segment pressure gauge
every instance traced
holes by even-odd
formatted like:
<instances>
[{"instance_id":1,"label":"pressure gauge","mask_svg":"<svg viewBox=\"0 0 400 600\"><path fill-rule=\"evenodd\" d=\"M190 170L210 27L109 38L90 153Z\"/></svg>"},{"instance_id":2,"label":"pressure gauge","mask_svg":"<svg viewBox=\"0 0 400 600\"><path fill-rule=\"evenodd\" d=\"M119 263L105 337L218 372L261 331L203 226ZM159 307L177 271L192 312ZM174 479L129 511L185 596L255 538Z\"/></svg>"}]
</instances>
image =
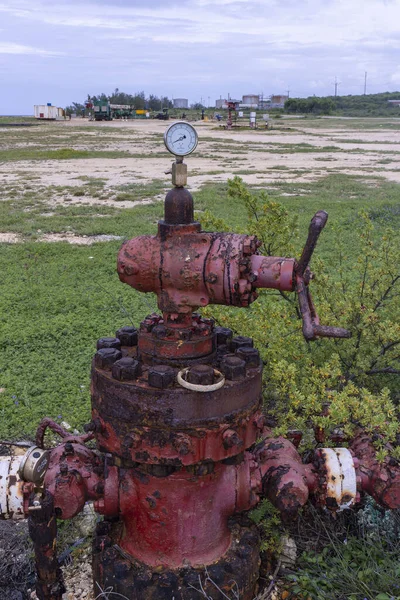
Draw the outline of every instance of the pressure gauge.
<instances>
[{"instance_id":1,"label":"pressure gauge","mask_svg":"<svg viewBox=\"0 0 400 600\"><path fill-rule=\"evenodd\" d=\"M193 126L188 123L183 121L179 121L172 124L168 127L164 134L164 143L169 152L177 156L184 156L193 152L197 146L198 140L198 136L196 131Z\"/></svg>"}]
</instances>

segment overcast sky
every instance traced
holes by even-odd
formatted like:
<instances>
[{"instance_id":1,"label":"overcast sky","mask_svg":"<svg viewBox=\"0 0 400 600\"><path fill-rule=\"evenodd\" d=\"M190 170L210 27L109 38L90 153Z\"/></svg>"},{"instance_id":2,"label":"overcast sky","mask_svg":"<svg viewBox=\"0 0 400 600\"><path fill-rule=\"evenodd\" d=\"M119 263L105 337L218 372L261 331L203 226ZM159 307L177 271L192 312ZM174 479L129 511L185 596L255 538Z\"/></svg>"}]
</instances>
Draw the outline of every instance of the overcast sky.
<instances>
[{"instance_id":1,"label":"overcast sky","mask_svg":"<svg viewBox=\"0 0 400 600\"><path fill-rule=\"evenodd\" d=\"M325 95L333 93L335 76L340 83L339 94L363 93L364 71L368 72L367 88L369 92L400 90L400 0L158 0L0 0L0 114L32 114L34 104L52 103L61 106L85 99L88 93L110 92L116 87L127 92L143 91L154 94L188 98L190 102L214 103L219 96L239 98L248 93L278 94L290 89L290 96Z\"/></svg>"}]
</instances>

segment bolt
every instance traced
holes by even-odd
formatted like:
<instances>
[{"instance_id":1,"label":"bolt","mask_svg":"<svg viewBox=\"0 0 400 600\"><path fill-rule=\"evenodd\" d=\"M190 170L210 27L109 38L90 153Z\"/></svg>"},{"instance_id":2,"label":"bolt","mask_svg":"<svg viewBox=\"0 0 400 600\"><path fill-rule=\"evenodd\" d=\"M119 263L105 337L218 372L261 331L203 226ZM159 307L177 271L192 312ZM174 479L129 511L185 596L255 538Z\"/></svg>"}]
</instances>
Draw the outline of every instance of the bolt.
<instances>
[{"instance_id":1,"label":"bolt","mask_svg":"<svg viewBox=\"0 0 400 600\"><path fill-rule=\"evenodd\" d=\"M73 445L71 442L67 442L65 445L64 450L65 448L65 454L70 455L74 454L74 450Z\"/></svg>"},{"instance_id":2,"label":"bolt","mask_svg":"<svg viewBox=\"0 0 400 600\"><path fill-rule=\"evenodd\" d=\"M215 273L211 273L206 277L206 281L211 284L217 283L218 277Z\"/></svg>"},{"instance_id":3,"label":"bolt","mask_svg":"<svg viewBox=\"0 0 400 600\"><path fill-rule=\"evenodd\" d=\"M245 346L237 348L236 355L240 358L245 361L247 367L258 367L260 364L260 358L259 351L255 348Z\"/></svg>"},{"instance_id":4,"label":"bolt","mask_svg":"<svg viewBox=\"0 0 400 600\"><path fill-rule=\"evenodd\" d=\"M217 341L217 345L228 344L232 338L233 333L231 329L223 327L217 326L214 330L216 334Z\"/></svg>"},{"instance_id":5,"label":"bolt","mask_svg":"<svg viewBox=\"0 0 400 600\"><path fill-rule=\"evenodd\" d=\"M237 380L245 376L246 372L246 364L243 360L236 356L229 355L224 357L221 363L221 369L225 375L228 380Z\"/></svg>"},{"instance_id":6,"label":"bolt","mask_svg":"<svg viewBox=\"0 0 400 600\"><path fill-rule=\"evenodd\" d=\"M191 440L186 434L178 433L173 440L172 444L175 449L180 455L184 456L186 455L190 452L191 448Z\"/></svg>"},{"instance_id":7,"label":"bolt","mask_svg":"<svg viewBox=\"0 0 400 600\"><path fill-rule=\"evenodd\" d=\"M253 283L257 280L258 276L258 272L252 272L248 274L247 278L249 282Z\"/></svg>"},{"instance_id":8,"label":"bolt","mask_svg":"<svg viewBox=\"0 0 400 600\"><path fill-rule=\"evenodd\" d=\"M150 314L152 315L149 315L141 322L140 327L141 331L147 332L147 333L151 332L154 326L157 325L161 318L159 315L155 314Z\"/></svg>"},{"instance_id":9,"label":"bolt","mask_svg":"<svg viewBox=\"0 0 400 600\"><path fill-rule=\"evenodd\" d=\"M243 336L236 336L231 340L230 345L232 352L235 352L238 348L247 347L253 347L253 342L252 338Z\"/></svg>"},{"instance_id":10,"label":"bolt","mask_svg":"<svg viewBox=\"0 0 400 600\"><path fill-rule=\"evenodd\" d=\"M155 387L160 389L164 389L170 386L174 381L175 377L175 373L173 368L169 366L165 365L157 365L149 368L148 375L148 382L150 386Z\"/></svg>"},{"instance_id":11,"label":"bolt","mask_svg":"<svg viewBox=\"0 0 400 600\"><path fill-rule=\"evenodd\" d=\"M119 329L116 333L116 338L119 339L122 346L130 346L128 347L136 346L138 342L138 333L136 328L131 326L126 326Z\"/></svg>"},{"instance_id":12,"label":"bolt","mask_svg":"<svg viewBox=\"0 0 400 600\"><path fill-rule=\"evenodd\" d=\"M133 380L138 376L139 366L138 361L133 359L129 357L124 357L117 361L112 365L112 377L120 381Z\"/></svg>"},{"instance_id":13,"label":"bolt","mask_svg":"<svg viewBox=\"0 0 400 600\"><path fill-rule=\"evenodd\" d=\"M189 383L201 385L212 385L214 382L214 370L211 366L203 364L199 364L191 367L188 372L186 378Z\"/></svg>"},{"instance_id":14,"label":"bolt","mask_svg":"<svg viewBox=\"0 0 400 600\"><path fill-rule=\"evenodd\" d=\"M167 333L167 330L165 326L163 325L157 325L153 327L152 331L152 335L157 338L165 338Z\"/></svg>"},{"instance_id":15,"label":"bolt","mask_svg":"<svg viewBox=\"0 0 400 600\"><path fill-rule=\"evenodd\" d=\"M231 429L227 429L223 434L223 444L226 449L231 448L235 446L239 447L243 445L243 441L240 438L236 431L235 431Z\"/></svg>"},{"instance_id":16,"label":"bolt","mask_svg":"<svg viewBox=\"0 0 400 600\"><path fill-rule=\"evenodd\" d=\"M104 348L114 348L120 350L121 346L121 342L118 338L110 337L103 337L105 338L100 338L97 342L97 348L98 350Z\"/></svg>"},{"instance_id":17,"label":"bolt","mask_svg":"<svg viewBox=\"0 0 400 600\"><path fill-rule=\"evenodd\" d=\"M113 364L118 360L122 358L121 352L115 348L102 348L96 352L95 357L95 366L100 369L104 369L111 368L112 364Z\"/></svg>"},{"instance_id":18,"label":"bolt","mask_svg":"<svg viewBox=\"0 0 400 600\"><path fill-rule=\"evenodd\" d=\"M60 474L63 476L67 476L68 474L68 465L66 463L62 463L60 466Z\"/></svg>"}]
</instances>

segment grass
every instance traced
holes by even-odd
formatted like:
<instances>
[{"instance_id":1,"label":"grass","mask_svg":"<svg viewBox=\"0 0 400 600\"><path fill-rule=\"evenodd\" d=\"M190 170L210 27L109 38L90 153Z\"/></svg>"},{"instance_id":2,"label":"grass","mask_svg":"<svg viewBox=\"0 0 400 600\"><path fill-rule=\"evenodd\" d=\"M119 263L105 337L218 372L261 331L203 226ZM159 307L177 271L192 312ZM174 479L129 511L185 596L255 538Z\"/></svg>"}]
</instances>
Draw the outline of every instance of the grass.
<instances>
[{"instance_id":1,"label":"grass","mask_svg":"<svg viewBox=\"0 0 400 600\"><path fill-rule=\"evenodd\" d=\"M113 334L118 327L133 322L136 326L146 314L156 309L155 296L140 294L119 282L114 268L119 242L110 242L89 247L75 247L66 243L50 244L29 242L24 244L0 244L2 314L0 322L0 345L1 349L0 384L6 391L0 394L0 437L11 437L25 432L32 433L40 418L46 415L66 420L79 429L89 416L89 370L97 338ZM352 233L359 210L370 210L379 227L400 224L399 186L377 179L377 187L370 187L356 178L343 175L331 175L316 182L301 185L283 184L271 192L270 197L279 201L299 216L301 239L305 240L309 221L315 211L322 208L329 211L330 221L319 243L318 254L328 259L335 245L335 224L345 224L349 248L353 244ZM20 233L31 239L39 237L38 232L71 232L82 235L107 234L120 235L126 238L156 231L156 222L162 215L162 203L121 210L103 206L99 215L99 206L58 206L52 216L45 216L43 203L35 204L34 193L30 192L20 201L24 204L18 208L18 199L0 202L1 230ZM239 230L244 219L244 212L226 198L226 184L206 186L194 196L197 210L210 210ZM280 195L301 190L307 192L307 198ZM127 186L127 193L137 194L137 189ZM24 212L28 201L33 205L31 212Z\"/></svg>"},{"instance_id":2,"label":"grass","mask_svg":"<svg viewBox=\"0 0 400 600\"><path fill-rule=\"evenodd\" d=\"M112 335L119 326L132 322L137 325L144 316L156 308L156 299L151 295L142 295L120 283L115 271L115 263L119 242L98 243L90 247L72 246L67 243L45 244L40 241L42 234L71 232L75 235L116 235L126 239L142 234L155 233L163 211L159 198L166 186L164 179L111 186L101 171L75 177L77 185L44 185L38 172L21 169L18 160L60 160L100 158L167 157L161 146L152 144L161 135L151 133L144 135L147 151L143 154L134 154L135 145L129 143L138 137L138 131L126 128L67 127L63 124L46 125L35 128L9 131L2 141L0 160L4 162L4 173L13 172L16 181L3 182L0 191L0 231L20 234L24 240L23 244L0 244L2 271L0 286L2 310L0 320L0 388L6 389L0 395L0 438L32 432L42 416L62 417L75 426L81 426L89 416L89 379L90 363L97 337ZM367 180L335 172L311 182L289 182L278 178L271 184L269 196L299 216L300 240L305 241L311 216L320 208L329 211L329 222L318 246L318 254L328 260L335 246L336 225L343 224L347 243L351 249L358 212L368 210L378 226L377 236L389 225L393 227L400 225L399 185L371 175ZM208 142L207 151L195 155L214 159L216 169L197 170L200 175L223 174L225 168L215 157L222 154L226 168L244 175L312 175L315 171L311 164L307 170L276 164L261 170L240 163L235 153L247 154L251 150L275 153L317 152L319 156L336 151L335 147L315 147L309 144L280 144L259 142L254 131L254 142L242 144L229 137L221 140L205 135L202 141ZM194 194L196 210L210 210L239 231L244 221L244 209L227 198L226 183L204 185ZM153 203L132 208L104 205L104 200L135 201L151 198ZM331 120L305 119L302 124L331 127ZM106 146L124 138L127 150L113 151ZM336 125L350 121L334 119ZM301 254L301 242L295 252ZM383 166L388 159L381 157ZM84 143L89 149L79 148Z\"/></svg>"},{"instance_id":3,"label":"grass","mask_svg":"<svg viewBox=\"0 0 400 600\"><path fill-rule=\"evenodd\" d=\"M18 148L14 149L0 150L0 162L34 160L36 161L55 160L87 159L92 158L111 159L126 158L141 158L142 154L136 154L125 151L78 150L70 148L63 148L55 150L43 150L40 148L30 147L32 148ZM156 156L166 156L160 153Z\"/></svg>"}]
</instances>

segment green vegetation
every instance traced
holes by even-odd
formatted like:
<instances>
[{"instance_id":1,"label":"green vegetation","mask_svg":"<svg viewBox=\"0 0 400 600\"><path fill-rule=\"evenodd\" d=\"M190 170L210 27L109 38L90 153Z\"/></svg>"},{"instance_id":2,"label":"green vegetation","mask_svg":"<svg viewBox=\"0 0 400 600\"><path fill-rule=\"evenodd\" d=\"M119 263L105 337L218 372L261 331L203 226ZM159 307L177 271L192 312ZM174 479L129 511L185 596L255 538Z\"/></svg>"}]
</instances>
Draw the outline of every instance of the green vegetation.
<instances>
[{"instance_id":1,"label":"green vegetation","mask_svg":"<svg viewBox=\"0 0 400 600\"><path fill-rule=\"evenodd\" d=\"M285 404L285 414L296 423L305 419L295 406L303 403L316 422L320 424L319 410L328 393L334 395L340 415L355 410L360 398L376 397L381 405L391 402L381 388L395 389L394 374L365 375L365 369L379 356L379 363L371 369L386 367L396 348L379 355L384 345L395 339L398 317L394 299L378 310L379 322L369 324L374 294L380 294L388 281L374 257L386 228L400 225L398 185L377 179L374 188L350 176L331 175L316 182L298 185L286 183L276 187L269 197L273 210L268 215L268 236L275 231L270 252L299 256L310 218L317 209L326 208L330 214L329 223L321 238L313 265L320 277L311 285L322 320L364 332L356 354L355 340L338 342L323 340L307 345L302 338L294 303L267 291L248 311L213 307L212 311L222 323L230 323L236 331L253 335L266 363L267 398L277 399L269 409L277 414ZM2 358L0 369L1 386L7 390L0 395L0 437L21 434L21 422L26 432L32 432L41 416L62 414L72 425L81 427L89 413L89 365L97 337L112 334L119 326L132 322L137 325L142 317L156 308L155 297L138 293L119 282L115 272L115 261L119 241L84 247L36 242L19 245L0 244L2 313L0 329ZM40 238L41 233L66 231L82 235L107 234L129 237L156 231L156 223L162 214L162 204L158 202L129 209L79 205L47 207L46 192L39 188L0 202L1 230L21 233L28 239ZM230 230L245 231L255 224L246 224L246 208L240 198L229 195L225 184L204 187L194 195L198 211L212 211L215 216L228 222ZM366 309L361 311L357 296L360 268L357 258L365 256L365 244L373 244L367 255L372 263L370 272L379 275L379 286L366 290ZM355 353L354 364L349 372L368 391L348 396L352 381L347 377L346 390L341 389L337 350L346 362ZM394 240L389 236L382 247L390 258L395 251ZM211 228L206 212L198 215L206 227ZM299 187L308 196L286 196L280 194L297 193ZM360 210L369 210L369 219L358 217ZM345 281L348 287L344 296L340 292ZM361 416L364 421L370 413L366 410ZM377 412L372 422L377 422L381 413ZM361 237L364 226L369 237ZM51 198L55 191L46 190Z\"/></svg>"},{"instance_id":2,"label":"green vegetation","mask_svg":"<svg viewBox=\"0 0 400 600\"><path fill-rule=\"evenodd\" d=\"M384 511L368 498L361 510L357 513L339 516L336 524L324 518L316 510L311 510L307 518L307 526L304 518L300 518L299 530L303 535L302 541L295 535L301 548L308 546L300 555L296 572L285 576L284 580L291 583L286 587L291 593L290 598L296 598L314 600L400 600L400 523L397 511Z\"/></svg>"},{"instance_id":3,"label":"green vegetation","mask_svg":"<svg viewBox=\"0 0 400 600\"><path fill-rule=\"evenodd\" d=\"M0 150L0 162L30 160L64 160L77 159L100 158L108 159L125 158L131 158L136 155L126 151L99 151L77 150L70 148L65 148L54 150L43 150L40 148L31 147L29 148L18 148L14 149Z\"/></svg>"},{"instance_id":4,"label":"green vegetation","mask_svg":"<svg viewBox=\"0 0 400 600\"><path fill-rule=\"evenodd\" d=\"M400 100L400 92L386 92L386 93L359 95L338 96L299 98L290 98L285 102L284 111L290 114L306 114L310 113L314 115L328 115L332 114L355 117L379 117L383 116L400 117L400 106L391 104L389 100Z\"/></svg>"},{"instance_id":5,"label":"green vegetation","mask_svg":"<svg viewBox=\"0 0 400 600\"><path fill-rule=\"evenodd\" d=\"M375 208L369 213L355 213L345 222L339 218L325 241L331 246L328 253L321 243L313 263L316 279L312 286L316 306L322 322L349 328L353 335L351 340L323 340L308 344L301 337L301 323L295 298L287 294L269 290L261 293L261 298L246 312L217 307L206 310L222 325L231 327L240 334L253 337L265 363L265 401L268 414L275 416L277 433L284 434L292 427L312 434L313 428L322 428L328 435L339 427L348 438L361 425L372 434L382 434L377 440L380 458L384 456L383 439L394 441L398 428L396 404L399 399L398 392L400 328L400 308L397 300L400 287L400 273L396 258L400 250L400 240L386 224L386 211L391 217L391 227L399 221L399 202L390 207ZM262 242L261 253L274 256L300 256L297 215L286 210L283 205L269 199L265 193L252 194L237 177L228 183L228 195L233 205L246 207L248 219L237 230L254 233ZM232 229L207 212L204 219L210 228ZM322 416L325 403L330 407L328 416ZM397 447L394 454L400 459L400 453ZM307 202L308 211L312 202Z\"/></svg>"}]
</instances>

